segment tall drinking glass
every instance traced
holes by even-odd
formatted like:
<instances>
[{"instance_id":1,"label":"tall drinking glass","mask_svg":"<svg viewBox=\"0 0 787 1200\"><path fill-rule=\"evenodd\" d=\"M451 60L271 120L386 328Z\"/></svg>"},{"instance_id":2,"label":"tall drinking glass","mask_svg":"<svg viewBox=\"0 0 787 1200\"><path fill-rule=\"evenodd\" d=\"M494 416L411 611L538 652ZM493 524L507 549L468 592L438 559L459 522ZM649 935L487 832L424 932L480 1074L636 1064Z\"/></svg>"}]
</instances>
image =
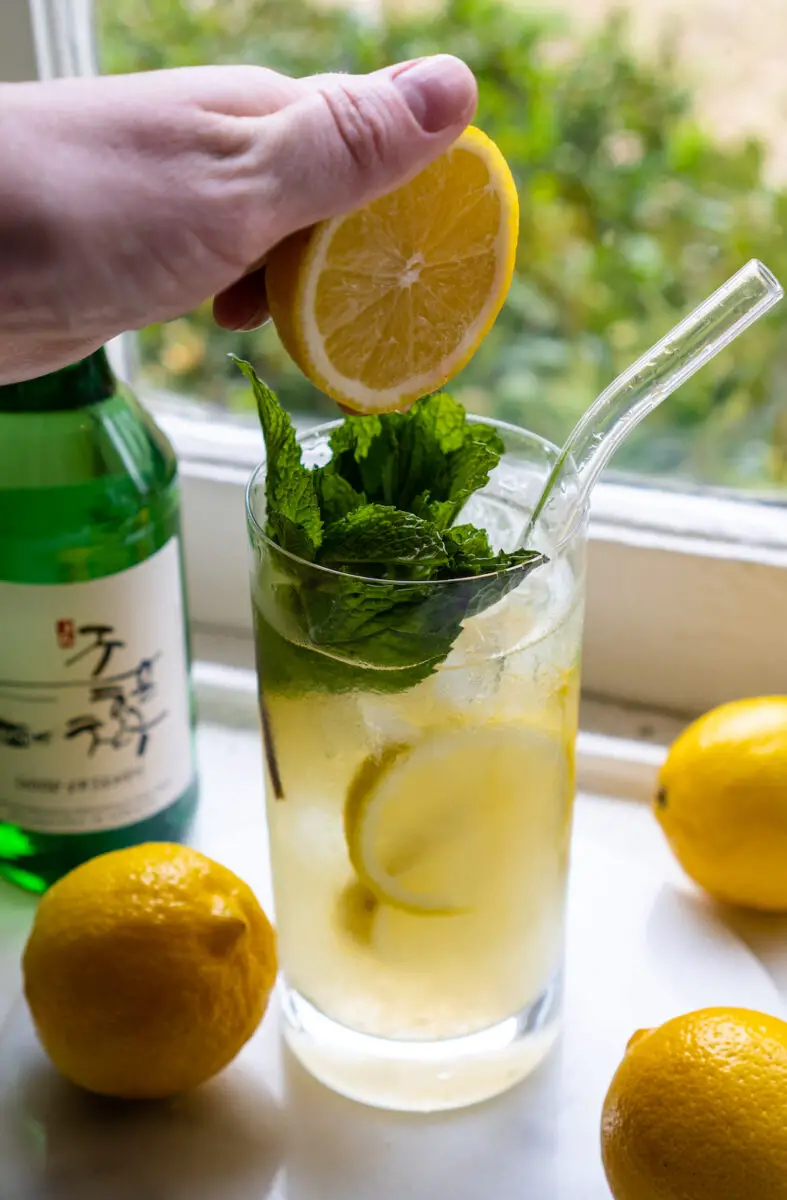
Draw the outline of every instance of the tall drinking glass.
<instances>
[{"instance_id":1,"label":"tall drinking glass","mask_svg":"<svg viewBox=\"0 0 787 1200\"><path fill-rule=\"evenodd\" d=\"M246 491L255 635L268 780L267 805L286 1036L296 1055L317 1078L347 1096L380 1107L426 1111L464 1106L501 1092L534 1070L557 1037L560 1019L564 913L572 813L584 584L586 514L581 513L560 544L551 544L566 515L556 509L542 524L535 545L547 559L490 608L478 603L443 660L429 668L428 630L438 640L468 582L369 581L307 563L278 548L265 534L265 464L256 470ZM460 519L486 528L495 549L514 549L559 451L535 435L489 421L502 437L506 451L486 486L469 501ZM328 462L330 424L301 438L304 462L311 467ZM386 638L413 649L408 666L387 669L379 651ZM364 623L374 635L374 662L363 658ZM354 637L344 645L337 633L351 621ZM387 612L390 626L381 640L378 612Z\"/></svg>"}]
</instances>

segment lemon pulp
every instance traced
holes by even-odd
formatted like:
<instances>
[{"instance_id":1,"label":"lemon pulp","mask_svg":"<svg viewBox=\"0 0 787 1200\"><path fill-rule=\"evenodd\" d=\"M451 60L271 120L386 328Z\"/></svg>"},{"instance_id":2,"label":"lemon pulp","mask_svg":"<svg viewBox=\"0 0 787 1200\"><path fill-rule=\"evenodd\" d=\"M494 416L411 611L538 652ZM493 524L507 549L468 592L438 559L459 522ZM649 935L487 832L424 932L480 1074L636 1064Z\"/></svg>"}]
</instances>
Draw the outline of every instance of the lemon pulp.
<instances>
[{"instance_id":1,"label":"lemon pulp","mask_svg":"<svg viewBox=\"0 0 787 1200\"><path fill-rule=\"evenodd\" d=\"M510 169L496 145L481 131L470 126L446 153L406 184L357 211L318 224L285 240L267 259L266 284L270 312L285 348L307 377L331 397L357 412L396 410L443 385L466 364L492 326L508 293L514 269L519 220L518 195Z\"/></svg>"}]
</instances>

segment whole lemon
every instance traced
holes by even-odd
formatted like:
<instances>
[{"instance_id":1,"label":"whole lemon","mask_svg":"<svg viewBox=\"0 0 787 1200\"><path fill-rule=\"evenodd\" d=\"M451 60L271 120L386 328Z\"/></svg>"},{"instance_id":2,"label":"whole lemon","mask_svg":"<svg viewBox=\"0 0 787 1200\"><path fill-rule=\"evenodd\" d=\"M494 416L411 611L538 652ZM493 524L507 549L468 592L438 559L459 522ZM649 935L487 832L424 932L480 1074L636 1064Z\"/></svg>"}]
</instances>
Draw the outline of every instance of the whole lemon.
<instances>
[{"instance_id":1,"label":"whole lemon","mask_svg":"<svg viewBox=\"0 0 787 1200\"><path fill-rule=\"evenodd\" d=\"M717 1008L690 1013L634 1037L607 1093L602 1116L602 1155L607 1178L615 1200L787 1200L787 1022L749 1010Z\"/></svg>"},{"instance_id":2,"label":"whole lemon","mask_svg":"<svg viewBox=\"0 0 787 1200\"><path fill-rule=\"evenodd\" d=\"M73 1082L93 1092L124 1098L146 1099L166 1097L197 1086L227 1065L259 1026L278 970L274 932L250 888L230 871L192 849L178 845L152 843L108 853L83 864L56 883L42 898L23 957L24 993L42 1045L57 1068Z\"/></svg>"},{"instance_id":3,"label":"whole lemon","mask_svg":"<svg viewBox=\"0 0 787 1200\"><path fill-rule=\"evenodd\" d=\"M661 770L654 802L655 813L677 858L694 881L720 900L765 911L787 911L787 695L734 701L714 709L690 725L674 743Z\"/></svg>"}]
</instances>

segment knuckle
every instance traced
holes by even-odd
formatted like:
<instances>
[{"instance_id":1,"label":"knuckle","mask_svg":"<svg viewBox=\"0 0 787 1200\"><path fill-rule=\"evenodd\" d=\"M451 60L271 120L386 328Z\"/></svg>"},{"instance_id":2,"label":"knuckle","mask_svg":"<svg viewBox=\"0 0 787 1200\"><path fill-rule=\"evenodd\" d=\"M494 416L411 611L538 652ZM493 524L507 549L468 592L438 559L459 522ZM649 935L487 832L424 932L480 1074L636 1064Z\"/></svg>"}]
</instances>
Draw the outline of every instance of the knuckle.
<instances>
[{"instance_id":1,"label":"knuckle","mask_svg":"<svg viewBox=\"0 0 787 1200\"><path fill-rule=\"evenodd\" d=\"M232 117L203 110L197 117L195 133L199 147L206 158L220 164L240 159L248 153L250 148L250 139L247 124Z\"/></svg>"},{"instance_id":2,"label":"knuckle","mask_svg":"<svg viewBox=\"0 0 787 1200\"><path fill-rule=\"evenodd\" d=\"M259 179L258 154L250 124L211 113L202 113L200 119L199 136L193 154L189 155L183 171L180 186L181 194L190 200L194 223L198 226L202 242L218 257L241 270L248 265L250 236L259 224L260 212L265 203L264 188Z\"/></svg>"},{"instance_id":3,"label":"knuckle","mask_svg":"<svg viewBox=\"0 0 787 1200\"><path fill-rule=\"evenodd\" d=\"M385 105L376 97L361 95L340 84L329 88L321 89L320 93L339 136L353 162L361 171L368 171L383 163L389 155L390 143L390 123Z\"/></svg>"}]
</instances>

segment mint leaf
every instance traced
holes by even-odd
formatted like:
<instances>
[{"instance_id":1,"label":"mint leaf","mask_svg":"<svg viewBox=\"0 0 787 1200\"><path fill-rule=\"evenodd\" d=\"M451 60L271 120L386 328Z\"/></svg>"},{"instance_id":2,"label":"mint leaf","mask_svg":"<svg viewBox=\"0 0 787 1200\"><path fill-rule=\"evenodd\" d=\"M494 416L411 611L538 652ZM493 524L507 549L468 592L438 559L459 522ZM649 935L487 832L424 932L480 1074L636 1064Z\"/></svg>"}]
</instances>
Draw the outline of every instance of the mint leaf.
<instances>
[{"instance_id":1,"label":"mint leaf","mask_svg":"<svg viewBox=\"0 0 787 1200\"><path fill-rule=\"evenodd\" d=\"M447 393L439 392L423 398L417 402L413 409L413 419L408 423L409 427L417 431L416 436L424 443L429 444L430 456L434 457L435 449L445 456L461 448L467 428L466 414L462 405Z\"/></svg>"},{"instance_id":2,"label":"mint leaf","mask_svg":"<svg viewBox=\"0 0 787 1200\"><path fill-rule=\"evenodd\" d=\"M444 475L451 457L462 448L467 428L463 407L446 393L439 393L420 400L413 406L400 432L400 464L397 502L400 507L412 509L416 498L432 494L435 487L446 493L442 498L447 498L449 484L446 479L441 485L440 480Z\"/></svg>"},{"instance_id":3,"label":"mint leaf","mask_svg":"<svg viewBox=\"0 0 787 1200\"><path fill-rule=\"evenodd\" d=\"M446 524L451 524L471 495L486 484L492 471L497 465L504 451L504 445L498 433L490 427L479 424L467 426L462 447L446 463L446 478L440 481L442 487L447 489L446 502L453 506L453 513Z\"/></svg>"},{"instance_id":4,"label":"mint leaf","mask_svg":"<svg viewBox=\"0 0 787 1200\"><path fill-rule=\"evenodd\" d=\"M355 692L398 693L415 685L431 674L437 664L431 659L414 667L376 668L367 665L354 665L351 660L337 657L330 653L319 653L308 646L290 641L264 620L258 619L256 623L256 638L259 655L264 666L265 686L281 693L297 696L305 690L331 694Z\"/></svg>"},{"instance_id":5,"label":"mint leaf","mask_svg":"<svg viewBox=\"0 0 787 1200\"><path fill-rule=\"evenodd\" d=\"M411 508L416 512L432 520L442 531L452 524L471 495L487 483L491 472L497 466L504 449L502 441L494 428L480 424L468 424L464 428L462 444L456 451L448 455L439 463L429 487L417 497Z\"/></svg>"},{"instance_id":6,"label":"mint leaf","mask_svg":"<svg viewBox=\"0 0 787 1200\"><path fill-rule=\"evenodd\" d=\"M258 377L251 364L233 355L234 361L251 383L260 417L266 449L266 533L283 548L304 559L313 560L322 540L322 522L312 474L302 463L301 453L291 421L275 395Z\"/></svg>"},{"instance_id":7,"label":"mint leaf","mask_svg":"<svg viewBox=\"0 0 787 1200\"><path fill-rule=\"evenodd\" d=\"M444 543L448 552L451 566L456 570L458 575L479 573L475 568L482 562L487 562L494 557L486 531L469 524L465 524L448 529L444 535Z\"/></svg>"},{"instance_id":8,"label":"mint leaf","mask_svg":"<svg viewBox=\"0 0 787 1200\"><path fill-rule=\"evenodd\" d=\"M373 441L380 433L382 428L381 419L377 414L364 417L348 416L341 425L337 426L331 433L329 438L335 460L347 451L358 463L366 457Z\"/></svg>"},{"instance_id":9,"label":"mint leaf","mask_svg":"<svg viewBox=\"0 0 787 1200\"><path fill-rule=\"evenodd\" d=\"M532 564L529 569L545 560L539 552L528 550L517 550L509 553L503 552L493 553L486 532L466 523L467 525L456 526L444 532L443 538L449 557L450 576L456 578L466 575L478 575L507 570L512 567L524 567Z\"/></svg>"},{"instance_id":10,"label":"mint leaf","mask_svg":"<svg viewBox=\"0 0 787 1200\"><path fill-rule=\"evenodd\" d=\"M337 574L328 584L304 595L304 605L311 644L358 666L387 669L423 667L423 678L446 656L453 638L447 638L440 627L440 618L431 617L428 604L428 585L413 583L377 583L371 586L356 577Z\"/></svg>"},{"instance_id":11,"label":"mint leaf","mask_svg":"<svg viewBox=\"0 0 787 1200\"><path fill-rule=\"evenodd\" d=\"M351 484L332 468L333 464L329 463L324 467L315 468L312 472L313 482L323 523L327 526L339 520L348 514L366 504L366 496L356 491Z\"/></svg>"},{"instance_id":12,"label":"mint leaf","mask_svg":"<svg viewBox=\"0 0 787 1200\"><path fill-rule=\"evenodd\" d=\"M441 530L449 527L471 494L486 484L504 449L501 439L493 427L468 422L462 405L446 393L437 393L417 401L408 414L394 413L371 417L348 417L330 436L333 459L327 468L342 476L356 490L365 494L369 502L397 507L430 520Z\"/></svg>"},{"instance_id":13,"label":"mint leaf","mask_svg":"<svg viewBox=\"0 0 787 1200\"><path fill-rule=\"evenodd\" d=\"M333 431L329 438L334 457L326 469L332 468L357 490L366 494L369 502L402 507L398 502L398 424L402 414L386 414L382 416L360 417L346 417L344 424Z\"/></svg>"},{"instance_id":14,"label":"mint leaf","mask_svg":"<svg viewBox=\"0 0 787 1200\"><path fill-rule=\"evenodd\" d=\"M385 568L410 565L433 568L448 565L449 557L440 534L431 524L411 513L388 506L368 504L353 511L326 529L319 561L325 565L355 568L357 573L377 576L386 574ZM365 571L357 570L361 566L377 569Z\"/></svg>"},{"instance_id":15,"label":"mint leaf","mask_svg":"<svg viewBox=\"0 0 787 1200\"><path fill-rule=\"evenodd\" d=\"M484 573L477 578L464 579L452 585L451 592L458 590L457 602L462 608L462 620L466 620L484 611L501 600L512 590L517 587L532 570L546 561L545 557L538 551L517 551L512 555L500 555L491 560L492 574Z\"/></svg>"},{"instance_id":16,"label":"mint leaf","mask_svg":"<svg viewBox=\"0 0 787 1200\"><path fill-rule=\"evenodd\" d=\"M304 588L300 594L307 644L348 666L367 668L366 677L359 677L355 684L365 690L396 691L427 677L448 656L465 620L489 607L521 583L527 573L544 560L539 553L525 552L527 560L501 573L448 581L408 582L367 581L338 573L321 580L319 588ZM381 677L374 670L387 672Z\"/></svg>"}]
</instances>

